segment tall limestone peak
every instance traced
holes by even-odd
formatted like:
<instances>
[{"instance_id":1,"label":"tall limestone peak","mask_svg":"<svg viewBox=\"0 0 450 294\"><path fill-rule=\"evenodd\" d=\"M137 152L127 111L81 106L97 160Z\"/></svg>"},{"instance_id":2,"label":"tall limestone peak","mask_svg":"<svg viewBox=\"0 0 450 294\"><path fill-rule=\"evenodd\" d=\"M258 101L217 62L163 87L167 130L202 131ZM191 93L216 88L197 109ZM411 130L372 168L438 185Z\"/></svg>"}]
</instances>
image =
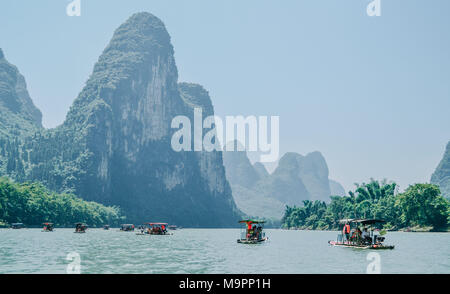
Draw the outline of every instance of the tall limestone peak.
<instances>
[{"instance_id":1,"label":"tall limestone peak","mask_svg":"<svg viewBox=\"0 0 450 294\"><path fill-rule=\"evenodd\" d=\"M305 185L311 196L311 200L317 200L329 202L331 193L329 182L329 172L327 164L323 156L320 152L316 151L308 154L300 160L300 177Z\"/></svg>"},{"instance_id":2,"label":"tall limestone peak","mask_svg":"<svg viewBox=\"0 0 450 294\"><path fill-rule=\"evenodd\" d=\"M2 50L0 48L0 137L19 136L31 133L40 128L42 128L42 114L33 103L29 95L24 77L21 75L16 66L9 63L6 59Z\"/></svg>"},{"instance_id":3,"label":"tall limestone peak","mask_svg":"<svg viewBox=\"0 0 450 294\"><path fill-rule=\"evenodd\" d=\"M238 216L224 171L221 153L175 152L170 145L172 133L171 120L178 115L193 116L192 106L186 100L206 102L212 115L213 109L207 92L199 86L191 87L186 84L177 84L178 75L169 34L160 20L149 13L136 13L116 30L109 44L100 57L89 80L71 110L74 115L75 121L82 122L86 133L84 140L86 147L92 154L85 164L92 174L88 182L97 179L97 183L89 188L89 193L83 192L86 198L91 196L96 191L94 200L119 205L124 208L130 219L142 221L149 218L191 226L231 226ZM69 113L67 124L72 123Z\"/></svg>"},{"instance_id":4,"label":"tall limestone peak","mask_svg":"<svg viewBox=\"0 0 450 294\"><path fill-rule=\"evenodd\" d=\"M445 151L442 159L438 165L435 171L431 177L431 183L439 186L441 191L442 195L447 198L450 198L450 140L447 144L446 149Z\"/></svg>"},{"instance_id":5,"label":"tall limestone peak","mask_svg":"<svg viewBox=\"0 0 450 294\"><path fill-rule=\"evenodd\" d=\"M293 152L286 152L280 159L277 167L274 172L275 173L290 172L298 172L299 164L297 163L302 160L303 156L297 153Z\"/></svg>"},{"instance_id":6,"label":"tall limestone peak","mask_svg":"<svg viewBox=\"0 0 450 294\"><path fill-rule=\"evenodd\" d=\"M292 177L300 186L300 183L305 186L307 193L300 197L303 198L307 195L309 200L314 200L329 201L331 193L328 176L329 172L327 164L321 152L315 151L304 156L293 152L288 152L280 159L279 164L273 175L277 176ZM302 194L299 190L299 195L303 195Z\"/></svg>"},{"instance_id":7,"label":"tall limestone peak","mask_svg":"<svg viewBox=\"0 0 450 294\"><path fill-rule=\"evenodd\" d=\"M133 15L116 30L111 40L95 64L94 69L83 90L75 101L69 112L66 120L69 124L74 123L87 123L92 110L105 111L123 111L124 105L132 106L136 111L136 115L141 116L141 124L148 126L145 130L145 140L161 138L163 134L167 134L168 126L167 108L180 103L177 85L178 74L174 58L174 53L169 34L161 20L148 12L140 12ZM142 94L137 97L130 97L130 93L138 93ZM127 114L119 112L119 117L128 118ZM164 114L162 121L156 114Z\"/></svg>"},{"instance_id":8,"label":"tall limestone peak","mask_svg":"<svg viewBox=\"0 0 450 294\"><path fill-rule=\"evenodd\" d=\"M104 50L97 63L90 80L107 82L105 86L113 88L118 85L122 79L132 78L137 68L146 63L155 64L167 61L170 72L173 76L172 83L176 83L177 77L177 71L173 57L174 52L173 47L170 41L170 37L164 25L161 20L149 13L145 12L141 12L133 15L124 23L117 28L110 42Z\"/></svg>"},{"instance_id":9,"label":"tall limestone peak","mask_svg":"<svg viewBox=\"0 0 450 294\"><path fill-rule=\"evenodd\" d=\"M300 176L301 172L300 167L300 162L303 160L304 156L294 152L286 152L280 159L277 167L271 175L270 180L264 184L268 185L267 190L271 190L274 197L289 205L300 205L303 200L307 200L311 198L310 192L308 191L306 186Z\"/></svg>"},{"instance_id":10,"label":"tall limestone peak","mask_svg":"<svg viewBox=\"0 0 450 294\"><path fill-rule=\"evenodd\" d=\"M252 188L260 179L260 177L248 158L246 151L237 151L243 149L243 146L237 140L227 143L227 147L226 150L235 150L233 151L227 151L223 152L223 157L224 163L226 170L226 175L228 180L234 185L239 185L246 188Z\"/></svg>"},{"instance_id":11,"label":"tall limestone peak","mask_svg":"<svg viewBox=\"0 0 450 294\"><path fill-rule=\"evenodd\" d=\"M249 217L262 217L272 219L281 219L284 210L285 204L278 200L272 192L275 192L271 185L265 181L270 180L269 175L260 162L252 165L247 155L247 151L237 151L245 148L236 140L227 143L227 150L235 150L233 151L224 151L223 155L227 178L230 183L232 190L234 199L239 209L245 213ZM259 165L262 166L263 171Z\"/></svg>"},{"instance_id":12,"label":"tall limestone peak","mask_svg":"<svg viewBox=\"0 0 450 294\"><path fill-rule=\"evenodd\" d=\"M302 171L307 172L314 173L319 177L324 178L328 178L329 170L326 162L325 159L321 153L317 151L316 151L309 153L305 156L301 158L304 160L300 160L301 167Z\"/></svg>"},{"instance_id":13,"label":"tall limestone peak","mask_svg":"<svg viewBox=\"0 0 450 294\"><path fill-rule=\"evenodd\" d=\"M136 13L116 30L111 40L99 58L86 84L71 107L65 121L61 126L38 135L29 140L34 147L31 162L27 162L26 179L41 181L53 190L72 192L84 199L121 207L129 222L140 223L147 221L168 222L190 227L223 227L236 226L240 213L233 200L230 186L225 176L221 152L177 152L172 149L171 138L176 129L171 128L171 120L180 114L191 118L193 114L192 102L199 104L213 114L212 104L206 90L199 85L178 83L178 75L169 34L161 21L150 13Z\"/></svg>"}]
</instances>

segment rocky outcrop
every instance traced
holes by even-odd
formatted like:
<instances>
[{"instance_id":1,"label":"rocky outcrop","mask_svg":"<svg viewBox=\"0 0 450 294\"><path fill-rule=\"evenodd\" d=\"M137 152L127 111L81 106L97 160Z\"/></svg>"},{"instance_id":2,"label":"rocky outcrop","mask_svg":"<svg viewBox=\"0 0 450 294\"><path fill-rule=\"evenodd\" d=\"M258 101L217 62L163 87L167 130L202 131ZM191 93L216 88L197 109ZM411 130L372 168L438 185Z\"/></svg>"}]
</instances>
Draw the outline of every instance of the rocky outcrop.
<instances>
[{"instance_id":1,"label":"rocky outcrop","mask_svg":"<svg viewBox=\"0 0 450 294\"><path fill-rule=\"evenodd\" d=\"M442 196L446 197L446 198L450 199L450 140L447 145L442 159L438 165L435 171L431 177L431 183L439 186L441 191Z\"/></svg>"}]
</instances>

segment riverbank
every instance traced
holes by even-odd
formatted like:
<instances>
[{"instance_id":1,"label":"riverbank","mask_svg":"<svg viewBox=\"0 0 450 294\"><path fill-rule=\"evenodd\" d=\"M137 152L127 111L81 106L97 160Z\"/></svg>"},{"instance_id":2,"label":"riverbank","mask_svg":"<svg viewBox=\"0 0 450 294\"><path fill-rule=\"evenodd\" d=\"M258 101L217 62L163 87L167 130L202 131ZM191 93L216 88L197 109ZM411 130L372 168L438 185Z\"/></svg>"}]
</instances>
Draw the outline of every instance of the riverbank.
<instances>
[{"instance_id":1,"label":"riverbank","mask_svg":"<svg viewBox=\"0 0 450 294\"><path fill-rule=\"evenodd\" d=\"M423 227L417 226L413 226L415 227L409 227L397 229L387 229L387 231L392 232L421 232L419 233L428 232L433 232L446 233L450 232L450 228L442 229L434 229L434 228L430 226ZM288 230L292 230L311 231L341 231L338 229L314 229L306 227L293 227L289 228L283 228L281 229Z\"/></svg>"},{"instance_id":2,"label":"riverbank","mask_svg":"<svg viewBox=\"0 0 450 294\"><path fill-rule=\"evenodd\" d=\"M358 185L354 192L350 191L348 196L331 196L331 203L326 203L318 200L314 201L307 200L303 201L303 206L286 206L285 213L282 219L282 226L288 228L314 229L325 230L341 229L343 220L352 219L372 219L383 220L383 228L392 231L411 231L424 232L433 231L438 232L447 231L450 226L450 201L442 197L438 186L430 184L417 184L410 186L402 193L396 193L396 184L373 180L369 183Z\"/></svg>"},{"instance_id":3,"label":"riverbank","mask_svg":"<svg viewBox=\"0 0 450 294\"><path fill-rule=\"evenodd\" d=\"M425 227L415 226L416 227L411 227L403 228L396 231L405 232L450 232L450 228L442 229L434 229L433 227L429 226Z\"/></svg>"},{"instance_id":4,"label":"riverbank","mask_svg":"<svg viewBox=\"0 0 450 294\"><path fill-rule=\"evenodd\" d=\"M0 177L0 223L7 224L7 226L12 223L22 223L29 227L40 227L43 222L51 222L58 226L65 226L70 227L77 222L83 222L88 224L92 227L99 227L104 224L117 225L124 221L125 217L121 213L119 208L115 206L107 206L94 202L84 200L71 194L58 193L51 191L39 183L18 183L13 181L6 177Z\"/></svg>"}]
</instances>

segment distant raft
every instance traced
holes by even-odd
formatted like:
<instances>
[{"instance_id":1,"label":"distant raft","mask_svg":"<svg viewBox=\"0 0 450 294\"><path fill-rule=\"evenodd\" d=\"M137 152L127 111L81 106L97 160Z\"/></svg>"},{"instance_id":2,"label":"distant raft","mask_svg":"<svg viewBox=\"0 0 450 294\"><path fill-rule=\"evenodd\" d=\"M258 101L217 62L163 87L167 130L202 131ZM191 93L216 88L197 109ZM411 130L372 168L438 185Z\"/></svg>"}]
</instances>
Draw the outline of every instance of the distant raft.
<instances>
[{"instance_id":1,"label":"distant raft","mask_svg":"<svg viewBox=\"0 0 450 294\"><path fill-rule=\"evenodd\" d=\"M167 229L168 229L168 224L166 223L146 223L146 224L148 227L146 233L152 235L172 235L172 233L169 233Z\"/></svg>"},{"instance_id":2,"label":"distant raft","mask_svg":"<svg viewBox=\"0 0 450 294\"><path fill-rule=\"evenodd\" d=\"M128 232L130 231L134 231L135 229L135 228L134 224L122 224L120 228L120 231Z\"/></svg>"},{"instance_id":3,"label":"distant raft","mask_svg":"<svg viewBox=\"0 0 450 294\"><path fill-rule=\"evenodd\" d=\"M46 222L46 223L41 224L44 226L42 231L45 232L52 232L54 231L54 227L53 223Z\"/></svg>"},{"instance_id":4,"label":"distant raft","mask_svg":"<svg viewBox=\"0 0 450 294\"><path fill-rule=\"evenodd\" d=\"M75 232L73 233L86 233L87 227L88 227L87 224L79 222L75 224L76 228L75 226Z\"/></svg>"},{"instance_id":5,"label":"distant raft","mask_svg":"<svg viewBox=\"0 0 450 294\"><path fill-rule=\"evenodd\" d=\"M22 223L12 223L11 226L12 229L20 229L25 228L25 225Z\"/></svg>"}]
</instances>

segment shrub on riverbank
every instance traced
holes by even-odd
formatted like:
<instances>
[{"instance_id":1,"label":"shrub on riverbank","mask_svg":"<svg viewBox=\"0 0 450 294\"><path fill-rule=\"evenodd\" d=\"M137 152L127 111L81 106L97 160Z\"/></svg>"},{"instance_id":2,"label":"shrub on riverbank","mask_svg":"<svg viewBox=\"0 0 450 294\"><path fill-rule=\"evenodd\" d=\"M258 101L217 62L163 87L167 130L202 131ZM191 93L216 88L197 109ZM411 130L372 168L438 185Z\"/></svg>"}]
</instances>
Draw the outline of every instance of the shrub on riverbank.
<instances>
[{"instance_id":1,"label":"shrub on riverbank","mask_svg":"<svg viewBox=\"0 0 450 294\"><path fill-rule=\"evenodd\" d=\"M374 218L386 220L385 229L396 230L411 228L426 228L433 231L447 231L450 221L450 202L441 196L438 186L430 184L416 184L409 187L403 193L395 194L396 184L372 180L367 184L356 185L356 191L349 191L349 196L332 196L330 204L320 201L305 201L302 207L291 207L287 206L282 221L282 226L286 228L294 228L320 230L334 230L339 229L339 220L347 218Z\"/></svg>"},{"instance_id":2,"label":"shrub on riverbank","mask_svg":"<svg viewBox=\"0 0 450 294\"><path fill-rule=\"evenodd\" d=\"M20 222L30 226L39 226L44 222L52 222L57 226L73 226L75 222L83 222L93 227L100 226L104 224L118 225L122 219L120 212L118 207L108 207L95 202L91 202L85 201L70 194L58 194L50 191L42 185L38 183L17 183L13 182L7 178L3 177L0 180L0 222L9 223Z\"/></svg>"}]
</instances>

